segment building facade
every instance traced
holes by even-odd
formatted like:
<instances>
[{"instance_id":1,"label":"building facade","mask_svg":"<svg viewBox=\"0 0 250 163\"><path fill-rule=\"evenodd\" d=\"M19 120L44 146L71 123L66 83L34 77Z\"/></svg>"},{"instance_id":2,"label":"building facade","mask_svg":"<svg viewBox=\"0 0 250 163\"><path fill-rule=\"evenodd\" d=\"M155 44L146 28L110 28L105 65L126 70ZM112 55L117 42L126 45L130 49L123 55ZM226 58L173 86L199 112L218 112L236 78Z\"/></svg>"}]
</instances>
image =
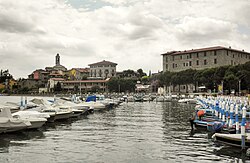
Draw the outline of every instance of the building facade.
<instances>
[{"instance_id":1,"label":"building facade","mask_svg":"<svg viewBox=\"0 0 250 163\"><path fill-rule=\"evenodd\" d=\"M162 54L163 58L163 72L169 71L172 72L176 72L183 71L189 69L194 69L199 70L207 68L212 68L229 65L234 65L243 64L248 61L250 61L250 53L243 50L238 50L230 48L232 47L226 48L227 47L215 46L217 47L212 47L206 48L196 49L181 51L173 51Z\"/></svg>"},{"instance_id":2,"label":"building facade","mask_svg":"<svg viewBox=\"0 0 250 163\"><path fill-rule=\"evenodd\" d=\"M67 79L72 80L82 80L87 79L88 76L89 78L89 72L90 72L89 68L72 68L72 69L68 71L68 76L69 78Z\"/></svg>"},{"instance_id":3,"label":"building facade","mask_svg":"<svg viewBox=\"0 0 250 163\"><path fill-rule=\"evenodd\" d=\"M64 81L60 82L62 83L62 87L64 91L73 92L71 91L80 92L87 92L92 91L93 88L96 87L100 90L99 91L103 92L107 91L107 82L110 80L108 79L104 80L78 80Z\"/></svg>"},{"instance_id":4,"label":"building facade","mask_svg":"<svg viewBox=\"0 0 250 163\"><path fill-rule=\"evenodd\" d=\"M105 79L107 78L114 77L116 76L116 69L117 63L115 63L108 61L103 60L103 61L91 64L89 64L90 68L90 77L99 78L97 77Z\"/></svg>"}]
</instances>

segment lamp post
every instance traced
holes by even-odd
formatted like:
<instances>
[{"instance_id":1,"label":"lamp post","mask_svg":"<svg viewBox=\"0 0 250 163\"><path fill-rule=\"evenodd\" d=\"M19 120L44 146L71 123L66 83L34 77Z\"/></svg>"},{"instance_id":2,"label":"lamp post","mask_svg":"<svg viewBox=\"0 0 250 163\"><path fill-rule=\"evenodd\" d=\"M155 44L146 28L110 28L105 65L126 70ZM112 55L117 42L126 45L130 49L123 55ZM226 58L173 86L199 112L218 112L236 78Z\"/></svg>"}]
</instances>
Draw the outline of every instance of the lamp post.
<instances>
[{"instance_id":1,"label":"lamp post","mask_svg":"<svg viewBox=\"0 0 250 163\"><path fill-rule=\"evenodd\" d=\"M222 90L221 91L223 96L223 79L221 82L222 89L221 87Z\"/></svg>"},{"instance_id":2,"label":"lamp post","mask_svg":"<svg viewBox=\"0 0 250 163\"><path fill-rule=\"evenodd\" d=\"M239 97L241 94L241 80L239 80Z\"/></svg>"}]
</instances>

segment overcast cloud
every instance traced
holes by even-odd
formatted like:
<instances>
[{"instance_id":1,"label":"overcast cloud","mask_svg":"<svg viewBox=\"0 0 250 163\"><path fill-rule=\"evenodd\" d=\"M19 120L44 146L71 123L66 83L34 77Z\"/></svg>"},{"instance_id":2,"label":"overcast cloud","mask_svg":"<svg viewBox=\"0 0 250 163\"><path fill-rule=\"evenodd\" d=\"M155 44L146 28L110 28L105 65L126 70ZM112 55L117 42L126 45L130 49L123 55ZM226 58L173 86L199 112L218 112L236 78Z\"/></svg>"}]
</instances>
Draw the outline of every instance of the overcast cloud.
<instances>
[{"instance_id":1,"label":"overcast cloud","mask_svg":"<svg viewBox=\"0 0 250 163\"><path fill-rule=\"evenodd\" d=\"M25 77L36 69L43 68L47 66L54 66L54 59L56 54L60 52L61 58L61 64L65 66L69 69L73 67L87 67L88 64L104 60L107 60L118 63L117 69L119 71L127 69L132 69L136 70L141 68L146 72L150 71L155 72L162 70L162 58L160 54L173 50L182 50L213 46L223 46L250 51L250 21L249 17L250 13L250 1L246 0L148 0L66 0L24 0L20 1L12 0L0 0L0 69L9 69L11 74L16 78Z\"/></svg>"}]
</instances>

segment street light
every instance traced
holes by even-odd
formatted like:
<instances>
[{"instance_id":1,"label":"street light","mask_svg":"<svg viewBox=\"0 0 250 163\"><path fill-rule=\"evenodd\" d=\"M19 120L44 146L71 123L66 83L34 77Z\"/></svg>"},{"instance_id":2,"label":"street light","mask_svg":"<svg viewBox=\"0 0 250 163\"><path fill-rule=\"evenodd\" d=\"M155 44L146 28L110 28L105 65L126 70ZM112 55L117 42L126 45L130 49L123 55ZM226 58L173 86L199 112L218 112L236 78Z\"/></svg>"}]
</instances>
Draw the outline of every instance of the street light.
<instances>
[{"instance_id":1,"label":"street light","mask_svg":"<svg viewBox=\"0 0 250 163\"><path fill-rule=\"evenodd\" d=\"M239 97L241 94L241 80L239 80Z\"/></svg>"}]
</instances>

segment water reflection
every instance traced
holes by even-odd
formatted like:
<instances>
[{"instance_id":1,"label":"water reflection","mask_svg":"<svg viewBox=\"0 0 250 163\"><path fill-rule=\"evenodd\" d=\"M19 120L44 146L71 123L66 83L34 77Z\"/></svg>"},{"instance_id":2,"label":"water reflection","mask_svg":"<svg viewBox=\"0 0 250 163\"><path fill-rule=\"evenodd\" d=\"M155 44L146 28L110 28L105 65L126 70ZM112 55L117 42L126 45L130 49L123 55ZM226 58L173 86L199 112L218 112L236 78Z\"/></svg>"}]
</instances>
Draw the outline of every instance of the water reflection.
<instances>
[{"instance_id":1,"label":"water reflection","mask_svg":"<svg viewBox=\"0 0 250 163\"><path fill-rule=\"evenodd\" d=\"M216 154L218 156L222 157L227 156L225 157L231 158L236 162L245 162L250 159L250 155L249 151L245 150L246 151L242 151L241 148L232 147L228 146L222 146L218 149L214 149L214 154Z\"/></svg>"},{"instance_id":2,"label":"water reflection","mask_svg":"<svg viewBox=\"0 0 250 163\"><path fill-rule=\"evenodd\" d=\"M8 152L8 148L10 145L13 146L21 146L26 144L21 142L25 140L38 139L44 139L45 137L43 131L39 130L29 130L31 131L27 131L11 133L1 134L0 137L0 153L6 153Z\"/></svg>"}]
</instances>

